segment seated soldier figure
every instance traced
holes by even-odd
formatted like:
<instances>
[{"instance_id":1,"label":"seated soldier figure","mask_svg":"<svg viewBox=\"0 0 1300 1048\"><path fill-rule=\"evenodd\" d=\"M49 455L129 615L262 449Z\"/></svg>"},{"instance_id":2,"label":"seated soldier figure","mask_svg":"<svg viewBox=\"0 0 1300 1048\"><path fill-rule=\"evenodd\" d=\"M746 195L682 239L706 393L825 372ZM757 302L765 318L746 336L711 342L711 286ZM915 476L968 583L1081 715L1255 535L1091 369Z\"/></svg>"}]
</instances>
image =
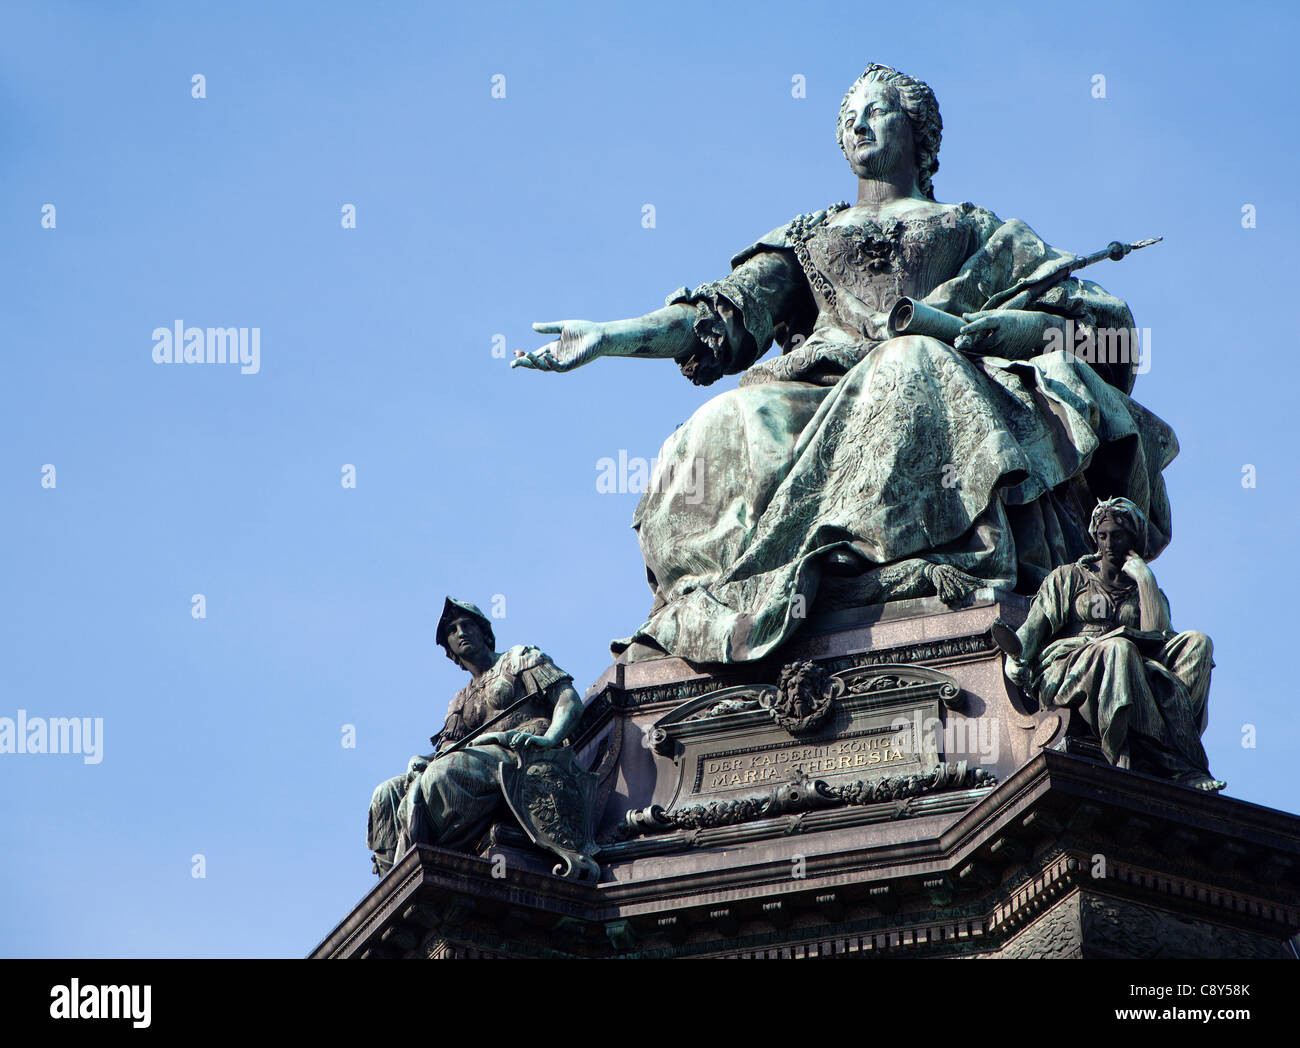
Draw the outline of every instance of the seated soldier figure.
<instances>
[{"instance_id":1,"label":"seated soldier figure","mask_svg":"<svg viewBox=\"0 0 1300 1048\"><path fill-rule=\"evenodd\" d=\"M583 707L570 678L536 647L517 645L500 654L495 651L495 637L488 619L475 605L447 598L435 637L450 658L473 677L452 699L444 729L437 735L435 753L411 759L407 773L384 782L374 790L369 810L368 845L374 853L374 871L382 876L412 844L426 843L454 849L470 847L491 823L503 802L498 767L526 747L551 748L561 746L576 729ZM454 752L446 751L514 704L527 698L514 712Z\"/></svg>"}]
</instances>

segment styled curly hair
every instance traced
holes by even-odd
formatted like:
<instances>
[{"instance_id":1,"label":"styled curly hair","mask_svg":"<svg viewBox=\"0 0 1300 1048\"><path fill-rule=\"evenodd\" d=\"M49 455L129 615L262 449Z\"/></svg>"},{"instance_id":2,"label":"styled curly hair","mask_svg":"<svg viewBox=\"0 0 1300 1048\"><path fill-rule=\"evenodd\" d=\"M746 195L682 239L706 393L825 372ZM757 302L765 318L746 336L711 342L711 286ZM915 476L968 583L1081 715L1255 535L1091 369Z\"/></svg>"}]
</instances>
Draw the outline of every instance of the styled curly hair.
<instances>
[{"instance_id":1,"label":"styled curly hair","mask_svg":"<svg viewBox=\"0 0 1300 1048\"><path fill-rule=\"evenodd\" d=\"M938 156L942 133L942 120L935 95L928 85L888 66L872 63L853 84L842 100L837 127L837 143L842 153L848 158L843 141L849 98L857 87L864 82L878 82L891 86L897 91L901 106L912 128L917 174L918 187L925 197L934 201L932 177L939 167Z\"/></svg>"}]
</instances>

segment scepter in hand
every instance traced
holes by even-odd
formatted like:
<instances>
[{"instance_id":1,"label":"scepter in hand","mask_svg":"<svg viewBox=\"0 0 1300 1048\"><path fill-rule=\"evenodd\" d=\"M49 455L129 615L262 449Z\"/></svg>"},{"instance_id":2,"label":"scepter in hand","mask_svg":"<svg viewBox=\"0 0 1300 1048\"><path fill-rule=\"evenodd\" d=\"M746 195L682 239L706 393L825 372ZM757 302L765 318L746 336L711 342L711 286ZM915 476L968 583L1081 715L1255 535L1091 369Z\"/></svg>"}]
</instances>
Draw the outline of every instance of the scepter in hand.
<instances>
[{"instance_id":1,"label":"scepter in hand","mask_svg":"<svg viewBox=\"0 0 1300 1048\"><path fill-rule=\"evenodd\" d=\"M1078 271L1104 259L1121 260L1131 252L1160 242L1163 237L1155 237L1129 244L1113 241L1103 249L1084 256L1074 256L1064 261L1041 277L1027 277L991 297L980 312L1021 309L1032 300ZM887 322L890 335L894 337L906 334L924 335L938 339L960 350L969 349L969 344L958 344L962 329L967 326L967 320L912 298L900 298L891 309Z\"/></svg>"}]
</instances>

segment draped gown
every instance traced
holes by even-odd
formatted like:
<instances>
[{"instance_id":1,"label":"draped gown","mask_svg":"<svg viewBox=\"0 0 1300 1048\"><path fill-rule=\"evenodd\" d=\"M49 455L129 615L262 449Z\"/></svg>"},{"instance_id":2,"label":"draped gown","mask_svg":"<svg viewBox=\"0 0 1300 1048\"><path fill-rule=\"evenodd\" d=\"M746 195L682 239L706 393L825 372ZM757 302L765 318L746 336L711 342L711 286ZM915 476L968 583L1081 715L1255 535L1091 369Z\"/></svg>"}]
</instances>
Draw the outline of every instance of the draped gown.
<instances>
[{"instance_id":1,"label":"draped gown","mask_svg":"<svg viewBox=\"0 0 1300 1048\"><path fill-rule=\"evenodd\" d=\"M1078 343L1020 360L966 355L931 337L890 337L885 320L898 297L913 297L955 315L976 311L1022 278L1043 276L1071 256L1047 245L1028 226L965 202L924 217L846 223L845 203L794 219L735 256L728 277L669 295L668 302L694 305L696 344L676 360L697 384L750 369L738 387L708 401L664 443L654 477L633 516L654 599L649 619L613 650L665 652L698 662L733 663L763 658L794 634L826 584L826 553L853 550L869 569L860 579L834 582L840 601L871 603L933 594L938 565L953 568L978 584L1033 592L1051 570L1091 552L1086 523L1095 500L1123 494L1148 514L1151 557L1170 539L1170 511L1161 472L1178 452L1173 429L1131 398L1136 359L1098 346L1100 334L1134 328L1128 306L1087 279L1067 278L1022 306L1069 320ZM754 366L775 340L786 352Z\"/></svg>"},{"instance_id":2,"label":"draped gown","mask_svg":"<svg viewBox=\"0 0 1300 1048\"><path fill-rule=\"evenodd\" d=\"M1043 706L1074 708L1099 740L1104 754L1113 765L1125 760L1135 769L1182 782L1198 782L1211 777L1201 739L1208 722L1208 697L1213 659L1213 642L1201 631L1143 630L1138 586L1124 577L1118 590L1105 587L1096 570L1097 554L1054 570L1039 589L1020 633L1024 658L1037 669L1036 695ZM1162 623L1171 621L1167 597L1158 590Z\"/></svg>"}]
</instances>

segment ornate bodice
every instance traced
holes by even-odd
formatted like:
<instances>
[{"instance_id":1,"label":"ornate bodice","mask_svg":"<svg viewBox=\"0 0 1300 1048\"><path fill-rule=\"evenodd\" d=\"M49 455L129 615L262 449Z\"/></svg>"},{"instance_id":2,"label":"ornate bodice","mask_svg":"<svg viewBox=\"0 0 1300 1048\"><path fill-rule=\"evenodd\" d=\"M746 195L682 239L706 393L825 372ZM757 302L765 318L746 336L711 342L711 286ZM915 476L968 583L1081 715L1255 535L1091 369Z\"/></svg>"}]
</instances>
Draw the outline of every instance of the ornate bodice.
<instances>
[{"instance_id":1,"label":"ornate bodice","mask_svg":"<svg viewBox=\"0 0 1300 1048\"><path fill-rule=\"evenodd\" d=\"M899 297L921 298L955 275L982 242L981 221L992 216L967 203L925 217L891 218L881 222L869 219L832 225L831 218L849 207L844 202L828 209L826 221L813 222L810 216L802 216L791 224L790 241L813 290L822 319L877 338L884 337L883 320Z\"/></svg>"}]
</instances>

